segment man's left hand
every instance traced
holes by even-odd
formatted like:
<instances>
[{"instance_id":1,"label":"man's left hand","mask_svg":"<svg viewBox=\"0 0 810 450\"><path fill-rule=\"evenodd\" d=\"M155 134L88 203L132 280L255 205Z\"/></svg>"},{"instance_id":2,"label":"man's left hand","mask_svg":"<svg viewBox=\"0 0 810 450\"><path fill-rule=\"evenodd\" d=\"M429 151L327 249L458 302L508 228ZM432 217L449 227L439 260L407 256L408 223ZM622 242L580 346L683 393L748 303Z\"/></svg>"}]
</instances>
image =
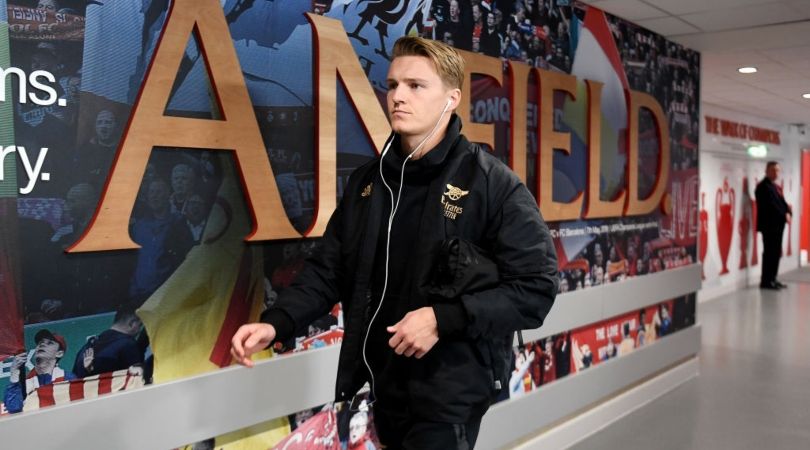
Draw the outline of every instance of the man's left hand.
<instances>
[{"instance_id":1,"label":"man's left hand","mask_svg":"<svg viewBox=\"0 0 810 450\"><path fill-rule=\"evenodd\" d=\"M414 356L418 359L425 355L439 341L437 323L434 311L431 307L424 307L414 311L408 312L403 319L393 326L387 327L387 331L394 334L389 341L389 346L394 349L396 354L409 357Z\"/></svg>"}]
</instances>

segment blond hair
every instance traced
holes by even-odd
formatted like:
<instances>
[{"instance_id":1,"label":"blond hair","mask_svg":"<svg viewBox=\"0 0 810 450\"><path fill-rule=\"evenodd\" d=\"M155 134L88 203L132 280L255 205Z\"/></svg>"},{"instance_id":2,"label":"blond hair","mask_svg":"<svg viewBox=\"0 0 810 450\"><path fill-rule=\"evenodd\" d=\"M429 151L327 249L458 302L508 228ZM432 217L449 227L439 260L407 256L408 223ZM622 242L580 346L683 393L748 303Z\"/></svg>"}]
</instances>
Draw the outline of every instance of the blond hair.
<instances>
[{"instance_id":1,"label":"blond hair","mask_svg":"<svg viewBox=\"0 0 810 450\"><path fill-rule=\"evenodd\" d=\"M444 43L419 37L409 36L405 36L398 39L394 45L392 54L394 58L405 56L420 56L428 58L432 63L445 85L450 88L456 88L461 89L464 78L464 60L456 49Z\"/></svg>"}]
</instances>

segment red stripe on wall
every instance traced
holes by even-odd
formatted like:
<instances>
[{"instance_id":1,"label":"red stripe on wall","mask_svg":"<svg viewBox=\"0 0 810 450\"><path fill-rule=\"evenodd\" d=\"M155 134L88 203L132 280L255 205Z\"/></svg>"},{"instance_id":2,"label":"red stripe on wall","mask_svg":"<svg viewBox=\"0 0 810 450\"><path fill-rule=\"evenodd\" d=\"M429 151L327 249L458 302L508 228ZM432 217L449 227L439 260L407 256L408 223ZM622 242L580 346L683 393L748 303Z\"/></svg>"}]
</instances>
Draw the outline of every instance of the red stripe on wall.
<instances>
[{"instance_id":1,"label":"red stripe on wall","mask_svg":"<svg viewBox=\"0 0 810 450\"><path fill-rule=\"evenodd\" d=\"M113 372L106 372L108 373L103 373L99 375L98 386L98 395L106 394L112 392L112 380Z\"/></svg>"},{"instance_id":2,"label":"red stripe on wall","mask_svg":"<svg viewBox=\"0 0 810 450\"><path fill-rule=\"evenodd\" d=\"M48 385L44 386L37 389L37 392L39 400L39 404L40 408L43 408L55 405L54 393L53 391L54 387L53 383Z\"/></svg>"},{"instance_id":3,"label":"red stripe on wall","mask_svg":"<svg viewBox=\"0 0 810 450\"><path fill-rule=\"evenodd\" d=\"M810 253L810 149L805 149L802 153L802 171L801 175L802 185L802 193L801 197L803 206L800 211L795 211L795 219L800 220L800 249Z\"/></svg>"},{"instance_id":4,"label":"red stripe on wall","mask_svg":"<svg viewBox=\"0 0 810 450\"><path fill-rule=\"evenodd\" d=\"M79 380L74 380L69 383L69 398L71 402L73 401L80 400L84 398L84 385L85 383L83 379L77 379Z\"/></svg>"}]
</instances>

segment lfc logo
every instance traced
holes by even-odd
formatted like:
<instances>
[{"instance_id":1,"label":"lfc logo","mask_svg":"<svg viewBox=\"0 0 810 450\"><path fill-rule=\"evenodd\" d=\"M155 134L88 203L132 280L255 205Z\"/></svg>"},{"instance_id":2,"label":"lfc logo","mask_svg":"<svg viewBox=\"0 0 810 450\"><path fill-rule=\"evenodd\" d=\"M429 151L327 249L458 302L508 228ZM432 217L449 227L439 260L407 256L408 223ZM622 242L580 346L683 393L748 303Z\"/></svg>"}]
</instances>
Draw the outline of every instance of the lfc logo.
<instances>
[{"instance_id":1,"label":"lfc logo","mask_svg":"<svg viewBox=\"0 0 810 450\"><path fill-rule=\"evenodd\" d=\"M453 186L447 183L447 191L442 195L441 200L445 217L455 220L463 211L463 207L453 204L445 200L445 197L454 202L469 194L469 192Z\"/></svg>"},{"instance_id":2,"label":"lfc logo","mask_svg":"<svg viewBox=\"0 0 810 450\"><path fill-rule=\"evenodd\" d=\"M367 197L371 195L372 189L372 183L369 183L363 190L361 193L361 197Z\"/></svg>"}]
</instances>

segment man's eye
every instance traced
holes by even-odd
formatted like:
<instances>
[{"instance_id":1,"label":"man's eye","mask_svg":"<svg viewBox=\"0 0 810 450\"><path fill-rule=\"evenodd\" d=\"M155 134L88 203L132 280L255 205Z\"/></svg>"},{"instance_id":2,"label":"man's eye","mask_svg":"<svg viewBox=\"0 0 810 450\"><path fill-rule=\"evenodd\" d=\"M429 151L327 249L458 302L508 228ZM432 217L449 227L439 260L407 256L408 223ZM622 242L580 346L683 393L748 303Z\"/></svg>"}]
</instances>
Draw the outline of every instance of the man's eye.
<instances>
[{"instance_id":1,"label":"man's eye","mask_svg":"<svg viewBox=\"0 0 810 450\"><path fill-rule=\"evenodd\" d=\"M413 89L416 89L422 87L421 85L416 83L413 83L409 86Z\"/></svg>"}]
</instances>

